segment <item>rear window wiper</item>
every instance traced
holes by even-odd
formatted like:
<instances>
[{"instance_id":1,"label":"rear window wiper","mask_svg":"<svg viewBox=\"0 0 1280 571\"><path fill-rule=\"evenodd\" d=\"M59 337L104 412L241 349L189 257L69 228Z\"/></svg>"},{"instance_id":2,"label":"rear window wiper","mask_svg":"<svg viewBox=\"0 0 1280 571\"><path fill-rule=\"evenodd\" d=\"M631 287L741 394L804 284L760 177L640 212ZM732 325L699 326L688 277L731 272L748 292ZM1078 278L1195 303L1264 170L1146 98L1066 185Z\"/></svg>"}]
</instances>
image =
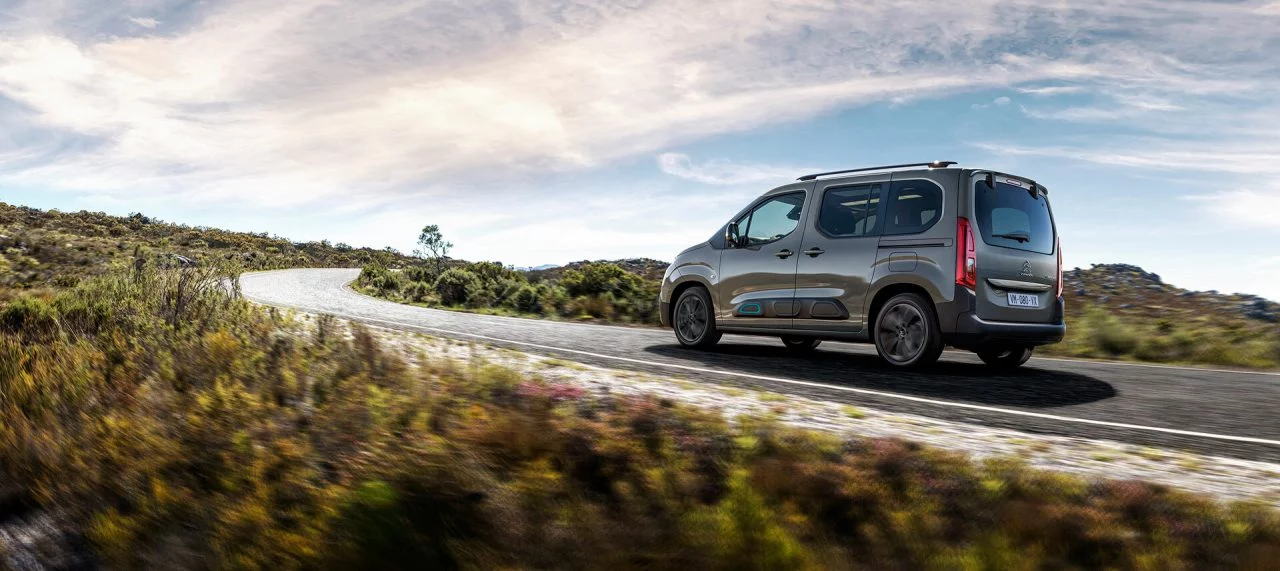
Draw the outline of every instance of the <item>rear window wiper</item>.
<instances>
[{"instance_id":1,"label":"rear window wiper","mask_svg":"<svg viewBox=\"0 0 1280 571\"><path fill-rule=\"evenodd\" d=\"M995 238L1009 239L1017 241L1020 243L1025 243L1030 242L1031 236L1026 233L1016 232L1018 233L1009 233L993 234L992 236Z\"/></svg>"}]
</instances>

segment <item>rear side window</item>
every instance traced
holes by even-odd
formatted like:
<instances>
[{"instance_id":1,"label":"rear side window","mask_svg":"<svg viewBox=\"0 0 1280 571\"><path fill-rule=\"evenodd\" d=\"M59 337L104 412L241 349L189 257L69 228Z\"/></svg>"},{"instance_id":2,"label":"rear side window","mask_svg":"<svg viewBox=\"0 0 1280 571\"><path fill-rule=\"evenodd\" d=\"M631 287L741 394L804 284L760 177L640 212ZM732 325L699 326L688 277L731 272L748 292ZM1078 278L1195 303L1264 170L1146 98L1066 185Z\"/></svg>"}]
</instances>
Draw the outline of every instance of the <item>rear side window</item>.
<instances>
[{"instance_id":1,"label":"rear side window","mask_svg":"<svg viewBox=\"0 0 1280 571\"><path fill-rule=\"evenodd\" d=\"M986 181L979 180L975 185L975 205L978 228L986 244L1051 255L1054 251L1054 228L1047 197L1041 194L1032 195L1028 189L1003 182L995 182L993 186L988 186Z\"/></svg>"},{"instance_id":2,"label":"rear side window","mask_svg":"<svg viewBox=\"0 0 1280 571\"><path fill-rule=\"evenodd\" d=\"M942 189L934 183L924 180L907 180L892 182L886 210L886 223L884 235L900 235L920 233L932 227L941 217L943 205Z\"/></svg>"},{"instance_id":3,"label":"rear side window","mask_svg":"<svg viewBox=\"0 0 1280 571\"><path fill-rule=\"evenodd\" d=\"M833 237L852 237L877 235L880 231L881 221L880 211L881 201L881 184L831 188L824 192L817 226L827 235Z\"/></svg>"}]
</instances>

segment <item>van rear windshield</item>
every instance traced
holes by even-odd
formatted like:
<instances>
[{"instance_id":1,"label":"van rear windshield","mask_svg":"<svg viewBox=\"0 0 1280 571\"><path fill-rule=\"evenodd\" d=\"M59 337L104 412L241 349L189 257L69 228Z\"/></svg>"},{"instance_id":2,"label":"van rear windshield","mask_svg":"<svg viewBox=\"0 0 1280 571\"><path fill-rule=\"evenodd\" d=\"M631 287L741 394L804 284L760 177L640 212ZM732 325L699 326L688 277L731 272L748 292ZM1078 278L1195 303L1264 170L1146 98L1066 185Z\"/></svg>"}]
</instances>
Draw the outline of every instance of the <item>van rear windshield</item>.
<instances>
[{"instance_id":1,"label":"van rear windshield","mask_svg":"<svg viewBox=\"0 0 1280 571\"><path fill-rule=\"evenodd\" d=\"M1046 254L1054 254L1054 227L1047 198L1044 194L1032 195L1027 188L1016 186L1002 182L995 182L993 186L988 186L985 180L979 180L975 185L975 203L978 228L986 244Z\"/></svg>"}]
</instances>

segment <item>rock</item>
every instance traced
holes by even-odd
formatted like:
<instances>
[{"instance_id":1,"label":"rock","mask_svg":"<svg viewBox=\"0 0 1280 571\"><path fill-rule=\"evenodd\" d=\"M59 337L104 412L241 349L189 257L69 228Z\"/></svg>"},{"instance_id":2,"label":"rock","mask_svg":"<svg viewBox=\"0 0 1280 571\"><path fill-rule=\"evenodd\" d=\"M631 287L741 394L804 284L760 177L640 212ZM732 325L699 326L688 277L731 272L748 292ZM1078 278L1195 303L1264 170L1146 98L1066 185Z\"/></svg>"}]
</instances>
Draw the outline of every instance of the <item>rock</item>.
<instances>
[{"instance_id":1,"label":"rock","mask_svg":"<svg viewBox=\"0 0 1280 571\"><path fill-rule=\"evenodd\" d=\"M1269 323L1275 323L1280 322L1280 313L1278 313L1271 303L1264 299L1258 298L1242 306L1244 316L1248 318L1263 321Z\"/></svg>"}]
</instances>

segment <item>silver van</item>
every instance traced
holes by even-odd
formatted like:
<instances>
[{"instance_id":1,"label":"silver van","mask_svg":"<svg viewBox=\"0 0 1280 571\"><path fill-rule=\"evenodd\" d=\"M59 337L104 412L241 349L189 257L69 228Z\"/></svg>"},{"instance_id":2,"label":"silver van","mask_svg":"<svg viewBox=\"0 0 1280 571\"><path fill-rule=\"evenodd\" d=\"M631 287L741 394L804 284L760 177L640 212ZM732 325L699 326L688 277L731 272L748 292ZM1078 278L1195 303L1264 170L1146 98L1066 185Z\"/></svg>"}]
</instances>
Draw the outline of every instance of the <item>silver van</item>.
<instances>
[{"instance_id":1,"label":"silver van","mask_svg":"<svg viewBox=\"0 0 1280 571\"><path fill-rule=\"evenodd\" d=\"M1060 342L1065 333L1060 244L1045 187L1028 178L984 169L957 168L951 160L812 174L765 193L722 226L709 240L681 252L665 273L660 296L662 321L684 346L704 348L716 344L724 333L777 336L792 350L809 351L825 340L874 343L881 358L895 367L916 368L936 362L945 345L973 351L992 367L1017 367L1028 361L1035 346Z\"/></svg>"}]
</instances>

